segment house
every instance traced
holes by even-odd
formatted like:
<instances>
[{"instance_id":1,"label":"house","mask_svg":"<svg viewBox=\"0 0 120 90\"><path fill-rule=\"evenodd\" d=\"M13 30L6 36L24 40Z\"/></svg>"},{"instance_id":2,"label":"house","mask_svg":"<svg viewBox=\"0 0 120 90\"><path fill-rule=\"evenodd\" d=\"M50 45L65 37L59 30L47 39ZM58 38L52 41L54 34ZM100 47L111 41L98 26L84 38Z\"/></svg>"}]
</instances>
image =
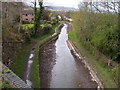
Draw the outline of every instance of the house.
<instances>
[{"instance_id":1,"label":"house","mask_svg":"<svg viewBox=\"0 0 120 90\"><path fill-rule=\"evenodd\" d=\"M34 19L34 12L33 8L27 7L29 8L23 8L22 15L22 20L28 22L29 23L33 23Z\"/></svg>"}]
</instances>

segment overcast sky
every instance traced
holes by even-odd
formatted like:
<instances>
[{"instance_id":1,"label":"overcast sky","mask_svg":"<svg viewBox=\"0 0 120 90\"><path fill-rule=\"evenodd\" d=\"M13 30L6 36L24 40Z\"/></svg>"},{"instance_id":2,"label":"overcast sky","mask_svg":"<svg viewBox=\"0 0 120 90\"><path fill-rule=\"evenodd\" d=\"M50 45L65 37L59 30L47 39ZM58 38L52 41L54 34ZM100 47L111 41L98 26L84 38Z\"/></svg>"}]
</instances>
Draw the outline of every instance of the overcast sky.
<instances>
[{"instance_id":1,"label":"overcast sky","mask_svg":"<svg viewBox=\"0 0 120 90\"><path fill-rule=\"evenodd\" d=\"M81 0L43 0L44 4L43 2L44 6L58 6L71 7L78 8L78 5ZM33 0L26 0L24 1L28 3L26 4L32 5L31 2L35 1Z\"/></svg>"},{"instance_id":2,"label":"overcast sky","mask_svg":"<svg viewBox=\"0 0 120 90\"><path fill-rule=\"evenodd\" d=\"M82 0L44 0L44 5L47 5L58 6L71 7L78 8L78 3Z\"/></svg>"},{"instance_id":3,"label":"overcast sky","mask_svg":"<svg viewBox=\"0 0 120 90\"><path fill-rule=\"evenodd\" d=\"M90 0L43 0L44 4L43 2L44 6L58 6L71 7L78 8L78 5L79 3L85 1L83 2L92 1ZM94 1L97 2L95 1L100 2L110 2L113 1L111 2L116 1L120 1L118 0L92 0L94 3ZM24 1L28 3L29 3L30 6L31 2L30 4L31 1L34 2L34 0L22 0ZM40 1L42 0L38 0Z\"/></svg>"}]
</instances>

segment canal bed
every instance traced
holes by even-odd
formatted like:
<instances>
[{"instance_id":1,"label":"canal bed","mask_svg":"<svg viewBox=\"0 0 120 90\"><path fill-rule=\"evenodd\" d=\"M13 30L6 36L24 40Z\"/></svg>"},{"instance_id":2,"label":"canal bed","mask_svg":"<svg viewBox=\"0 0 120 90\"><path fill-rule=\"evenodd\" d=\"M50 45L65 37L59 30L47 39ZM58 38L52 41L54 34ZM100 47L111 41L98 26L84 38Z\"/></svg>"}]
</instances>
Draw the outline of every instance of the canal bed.
<instances>
[{"instance_id":1,"label":"canal bed","mask_svg":"<svg viewBox=\"0 0 120 90\"><path fill-rule=\"evenodd\" d=\"M92 78L89 71L84 65L84 64L77 60L75 60L69 49L67 45L68 36L67 32L68 26L68 24L64 24L63 28L61 29L61 33L59 35L58 39L52 43L48 44L41 49L40 56L40 70L41 86L45 88L97 88L98 85L97 84L95 81L92 81ZM53 55L54 54L56 55Z\"/></svg>"}]
</instances>

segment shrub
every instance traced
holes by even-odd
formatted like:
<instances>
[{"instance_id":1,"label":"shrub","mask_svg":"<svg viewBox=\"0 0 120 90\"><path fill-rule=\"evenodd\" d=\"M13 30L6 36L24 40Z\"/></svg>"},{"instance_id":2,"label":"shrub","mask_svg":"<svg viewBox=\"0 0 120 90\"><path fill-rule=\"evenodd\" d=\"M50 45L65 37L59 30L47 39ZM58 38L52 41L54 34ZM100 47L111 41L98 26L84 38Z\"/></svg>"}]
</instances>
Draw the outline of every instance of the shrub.
<instances>
[{"instance_id":1,"label":"shrub","mask_svg":"<svg viewBox=\"0 0 120 90\"><path fill-rule=\"evenodd\" d=\"M30 43L31 39L30 33L26 32L24 35L24 38L25 42Z\"/></svg>"},{"instance_id":2,"label":"shrub","mask_svg":"<svg viewBox=\"0 0 120 90\"><path fill-rule=\"evenodd\" d=\"M22 24L30 24L30 22L26 21L22 21Z\"/></svg>"},{"instance_id":3,"label":"shrub","mask_svg":"<svg viewBox=\"0 0 120 90\"><path fill-rule=\"evenodd\" d=\"M118 84L116 85L120 85L120 64L118 65L113 69L112 68L112 72L115 82Z\"/></svg>"},{"instance_id":4,"label":"shrub","mask_svg":"<svg viewBox=\"0 0 120 90\"><path fill-rule=\"evenodd\" d=\"M96 50L98 50L102 53L108 57L113 60L120 61L119 56L120 58L120 50L119 41L120 43L119 36L119 32L120 32L118 28L118 16L116 14L108 13L92 13L82 10L81 11L77 11L72 14L71 16L73 20L73 27L76 32L77 32L76 34L80 42L81 41L87 49L88 48L92 45L94 45L92 46L98 49Z\"/></svg>"},{"instance_id":5,"label":"shrub","mask_svg":"<svg viewBox=\"0 0 120 90\"><path fill-rule=\"evenodd\" d=\"M50 24L45 24L42 28L42 29L43 34L47 34L51 31L49 30L52 30L52 25Z\"/></svg>"},{"instance_id":6,"label":"shrub","mask_svg":"<svg viewBox=\"0 0 120 90\"><path fill-rule=\"evenodd\" d=\"M22 29L26 30L30 30L34 28L34 24L23 24L22 27Z\"/></svg>"}]
</instances>

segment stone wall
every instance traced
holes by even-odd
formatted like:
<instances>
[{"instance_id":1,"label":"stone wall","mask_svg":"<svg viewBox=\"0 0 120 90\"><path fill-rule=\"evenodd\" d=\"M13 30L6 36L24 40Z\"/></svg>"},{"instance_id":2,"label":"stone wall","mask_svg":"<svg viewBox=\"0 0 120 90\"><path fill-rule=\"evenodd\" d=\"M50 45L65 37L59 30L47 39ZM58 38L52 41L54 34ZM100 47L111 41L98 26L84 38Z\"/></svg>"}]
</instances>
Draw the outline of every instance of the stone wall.
<instances>
[{"instance_id":1,"label":"stone wall","mask_svg":"<svg viewBox=\"0 0 120 90\"><path fill-rule=\"evenodd\" d=\"M20 21L20 16L22 9L22 3L20 2L2 2L2 11L1 9L2 13L2 62L7 66L10 68L12 68L13 67L15 62L15 58L21 47L22 36L19 32L18 29L21 22Z\"/></svg>"}]
</instances>

